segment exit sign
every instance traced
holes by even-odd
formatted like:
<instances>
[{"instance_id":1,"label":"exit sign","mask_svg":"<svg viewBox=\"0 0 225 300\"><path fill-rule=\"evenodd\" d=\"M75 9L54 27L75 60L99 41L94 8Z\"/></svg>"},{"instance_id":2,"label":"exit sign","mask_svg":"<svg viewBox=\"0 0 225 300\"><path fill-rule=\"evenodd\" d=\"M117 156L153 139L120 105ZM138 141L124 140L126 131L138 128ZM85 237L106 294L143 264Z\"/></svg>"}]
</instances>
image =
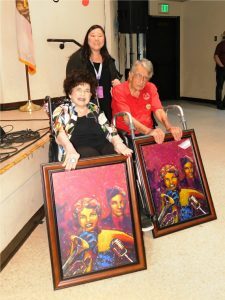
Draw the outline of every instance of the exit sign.
<instances>
[{"instance_id":1,"label":"exit sign","mask_svg":"<svg viewBox=\"0 0 225 300\"><path fill-rule=\"evenodd\" d=\"M159 4L159 9L161 13L168 13L169 11L169 4Z\"/></svg>"}]
</instances>

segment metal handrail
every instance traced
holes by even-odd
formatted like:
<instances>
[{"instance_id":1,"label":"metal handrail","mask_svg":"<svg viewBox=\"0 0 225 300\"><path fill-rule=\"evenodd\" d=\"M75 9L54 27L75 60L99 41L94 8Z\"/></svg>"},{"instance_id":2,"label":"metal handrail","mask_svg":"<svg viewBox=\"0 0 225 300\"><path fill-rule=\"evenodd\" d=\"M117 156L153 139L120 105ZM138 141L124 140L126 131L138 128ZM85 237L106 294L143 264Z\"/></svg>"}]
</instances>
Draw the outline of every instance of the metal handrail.
<instances>
[{"instance_id":1,"label":"metal handrail","mask_svg":"<svg viewBox=\"0 0 225 300\"><path fill-rule=\"evenodd\" d=\"M77 46L82 47L82 44L81 44L75 40L73 39L47 39L47 42L57 42L61 44L59 46L61 50L62 49L64 48L64 44L68 42L71 42L76 44Z\"/></svg>"}]
</instances>

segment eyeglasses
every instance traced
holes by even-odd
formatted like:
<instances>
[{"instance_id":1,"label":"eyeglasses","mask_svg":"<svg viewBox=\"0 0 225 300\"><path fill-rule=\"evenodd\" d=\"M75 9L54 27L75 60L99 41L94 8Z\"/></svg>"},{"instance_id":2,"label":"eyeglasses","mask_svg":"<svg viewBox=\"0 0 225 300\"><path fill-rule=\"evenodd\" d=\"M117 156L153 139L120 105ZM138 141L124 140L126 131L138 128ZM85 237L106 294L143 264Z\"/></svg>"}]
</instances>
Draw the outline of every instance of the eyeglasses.
<instances>
[{"instance_id":1,"label":"eyeglasses","mask_svg":"<svg viewBox=\"0 0 225 300\"><path fill-rule=\"evenodd\" d=\"M91 93L89 89L84 89L84 90L81 88L75 88L75 91L80 94L84 94L82 93L86 94L86 95Z\"/></svg>"},{"instance_id":2,"label":"eyeglasses","mask_svg":"<svg viewBox=\"0 0 225 300\"><path fill-rule=\"evenodd\" d=\"M138 73L133 73L135 78L141 81L145 81L145 82L149 81L150 77L148 76L143 76L142 74Z\"/></svg>"}]
</instances>

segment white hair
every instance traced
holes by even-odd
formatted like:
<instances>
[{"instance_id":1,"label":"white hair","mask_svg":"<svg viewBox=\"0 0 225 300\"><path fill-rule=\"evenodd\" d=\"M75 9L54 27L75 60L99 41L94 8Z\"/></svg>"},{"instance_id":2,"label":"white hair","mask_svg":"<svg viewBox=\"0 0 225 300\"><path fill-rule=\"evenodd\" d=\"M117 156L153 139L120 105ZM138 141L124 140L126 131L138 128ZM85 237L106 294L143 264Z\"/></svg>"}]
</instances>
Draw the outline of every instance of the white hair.
<instances>
[{"instance_id":1,"label":"white hair","mask_svg":"<svg viewBox=\"0 0 225 300\"><path fill-rule=\"evenodd\" d=\"M135 61L134 64L133 64L131 69L130 72L134 73L137 66L140 65L146 69L149 75L149 77L150 79L153 75L153 66L151 61L147 59L143 58L143 59Z\"/></svg>"}]
</instances>

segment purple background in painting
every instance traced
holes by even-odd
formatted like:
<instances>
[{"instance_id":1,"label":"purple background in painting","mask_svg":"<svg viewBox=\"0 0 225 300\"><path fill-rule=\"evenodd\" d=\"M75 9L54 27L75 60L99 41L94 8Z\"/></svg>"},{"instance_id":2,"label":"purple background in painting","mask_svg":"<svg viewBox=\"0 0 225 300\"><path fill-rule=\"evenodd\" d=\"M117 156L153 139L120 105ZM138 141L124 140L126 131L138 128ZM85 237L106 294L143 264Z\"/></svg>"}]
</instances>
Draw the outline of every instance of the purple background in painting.
<instances>
[{"instance_id":1,"label":"purple background in painting","mask_svg":"<svg viewBox=\"0 0 225 300\"><path fill-rule=\"evenodd\" d=\"M193 159L196 168L198 167L197 166L195 158L193 154L193 149L192 144L190 139L183 139L180 141L173 141L165 142L162 144L156 144L143 146L141 147L143 154L146 169L152 170L156 169L157 181L160 180L159 173L162 167L166 164L171 164L175 166L181 171L180 173L181 177L183 175L181 169L180 158L184 157L186 155ZM189 140L191 144L191 146L186 149L182 149L182 148L178 146L187 140ZM199 173L195 174L199 176Z\"/></svg>"},{"instance_id":2,"label":"purple background in painting","mask_svg":"<svg viewBox=\"0 0 225 300\"><path fill-rule=\"evenodd\" d=\"M167 164L171 164L175 166L179 171L179 178L181 181L184 177L181 164L179 159L186 155L190 157L194 161L195 167L195 176L201 181L198 168L194 154L192 143L190 138L189 138L178 141L166 141L162 144L154 144L141 146L142 151L144 160L145 170L149 171L153 174L151 178L151 182L148 181L151 189L156 189L160 187L160 181L161 183L160 175L160 171L163 166ZM185 142L190 142L190 146L186 149L179 147L179 145ZM153 200L157 209L159 206L158 199L155 199L153 194Z\"/></svg>"},{"instance_id":3,"label":"purple background in painting","mask_svg":"<svg viewBox=\"0 0 225 300\"><path fill-rule=\"evenodd\" d=\"M123 163L112 165L95 167L67 172L59 172L52 175L57 216L57 223L59 231L59 235L61 254L63 262L67 256L68 258L70 247L70 236L77 233L78 229L74 223L73 216L73 207L77 200L84 197L95 197L100 202L102 209L102 218L106 217L109 212L106 197L106 190L115 186L118 186L126 192L127 196L126 214L130 215L129 197L128 192L126 172L126 165Z\"/></svg>"}]
</instances>

